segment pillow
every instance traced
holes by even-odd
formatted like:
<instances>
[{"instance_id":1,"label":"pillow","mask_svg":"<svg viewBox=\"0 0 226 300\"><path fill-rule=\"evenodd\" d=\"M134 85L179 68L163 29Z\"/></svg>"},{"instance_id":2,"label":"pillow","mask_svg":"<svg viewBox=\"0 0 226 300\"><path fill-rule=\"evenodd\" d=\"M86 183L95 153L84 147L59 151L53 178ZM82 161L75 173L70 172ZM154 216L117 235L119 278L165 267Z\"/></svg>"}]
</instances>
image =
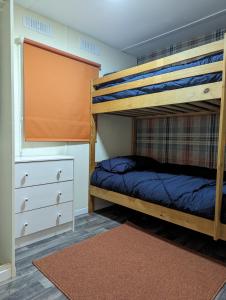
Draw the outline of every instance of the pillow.
<instances>
[{"instance_id":1,"label":"pillow","mask_svg":"<svg viewBox=\"0 0 226 300\"><path fill-rule=\"evenodd\" d=\"M162 164L158 161L152 158L143 156L133 156L133 158L136 162L136 169L139 170L147 170L159 168L161 165Z\"/></svg>"},{"instance_id":2,"label":"pillow","mask_svg":"<svg viewBox=\"0 0 226 300\"><path fill-rule=\"evenodd\" d=\"M154 169L160 165L160 163L152 158L139 156L119 156L121 157L117 157L101 161L97 166L109 172L122 174L131 171L135 169L139 170L143 170Z\"/></svg>"},{"instance_id":3,"label":"pillow","mask_svg":"<svg viewBox=\"0 0 226 300\"><path fill-rule=\"evenodd\" d=\"M135 169L136 165L136 161L133 158L126 156L122 157L117 157L101 161L97 166L100 167L106 171L114 173L125 173L134 169Z\"/></svg>"},{"instance_id":4,"label":"pillow","mask_svg":"<svg viewBox=\"0 0 226 300\"><path fill-rule=\"evenodd\" d=\"M216 179L216 169L212 169L204 167L188 165L182 165L166 163L164 164L162 164L162 166L161 171L164 172L176 174L180 174L185 175L199 177L210 179ZM225 177L223 178L226 178L226 171L224 175Z\"/></svg>"}]
</instances>

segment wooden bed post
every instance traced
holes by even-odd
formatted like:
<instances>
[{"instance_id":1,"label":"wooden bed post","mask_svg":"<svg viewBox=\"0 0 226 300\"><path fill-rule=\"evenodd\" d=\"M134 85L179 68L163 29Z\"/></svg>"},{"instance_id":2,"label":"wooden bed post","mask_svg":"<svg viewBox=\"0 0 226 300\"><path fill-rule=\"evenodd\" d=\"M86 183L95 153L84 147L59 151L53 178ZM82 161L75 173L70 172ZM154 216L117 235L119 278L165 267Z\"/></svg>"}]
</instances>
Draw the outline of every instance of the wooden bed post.
<instances>
[{"instance_id":1,"label":"wooden bed post","mask_svg":"<svg viewBox=\"0 0 226 300\"><path fill-rule=\"evenodd\" d=\"M132 155L136 155L136 151L137 149L136 145L137 139L137 120L134 116L132 119L132 137L131 144L132 142L131 149L131 153Z\"/></svg>"},{"instance_id":2,"label":"wooden bed post","mask_svg":"<svg viewBox=\"0 0 226 300\"><path fill-rule=\"evenodd\" d=\"M221 215L222 199L223 191L224 169L225 152L226 134L226 73L225 75L226 69L226 33L224 36L224 52L222 82L222 87L221 106L220 111L219 130L218 145L217 164L217 168L216 191L215 209L214 230L214 239L216 240L220 238L221 234Z\"/></svg>"},{"instance_id":3,"label":"wooden bed post","mask_svg":"<svg viewBox=\"0 0 226 300\"><path fill-rule=\"evenodd\" d=\"M90 149L90 163L89 170L90 178L95 168L95 153L96 135L96 126L97 118L95 115L91 115L91 132ZM89 200L88 209L89 213L92 213L94 210L94 197L89 194Z\"/></svg>"},{"instance_id":4,"label":"wooden bed post","mask_svg":"<svg viewBox=\"0 0 226 300\"><path fill-rule=\"evenodd\" d=\"M93 81L91 81L91 99L90 106L91 104L90 113L90 123L91 121L90 130L90 139L89 158L89 176L91 179L91 176L95 168L95 148L97 132L97 115L92 114L92 101L93 85ZM88 208L88 212L91 213L94 211L94 198L90 193L90 187L89 189L89 197ZM89 185L90 186L90 182Z\"/></svg>"}]
</instances>

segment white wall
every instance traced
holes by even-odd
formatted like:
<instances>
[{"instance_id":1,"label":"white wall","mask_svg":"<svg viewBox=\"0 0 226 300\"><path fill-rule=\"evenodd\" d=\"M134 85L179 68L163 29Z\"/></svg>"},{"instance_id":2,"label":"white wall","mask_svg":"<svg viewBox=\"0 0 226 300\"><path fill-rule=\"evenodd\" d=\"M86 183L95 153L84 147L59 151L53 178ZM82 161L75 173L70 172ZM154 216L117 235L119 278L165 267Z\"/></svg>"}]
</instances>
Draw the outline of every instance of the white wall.
<instances>
[{"instance_id":1,"label":"white wall","mask_svg":"<svg viewBox=\"0 0 226 300\"><path fill-rule=\"evenodd\" d=\"M107 73L132 66L136 64L136 58L125 54L85 35L66 26L36 14L19 6L15 6L15 37L25 37L57 48L91 60L100 63L102 67L101 74ZM73 155L75 158L75 206L77 213L87 210L88 198L88 185L89 177L88 173L89 157L89 145L82 143L60 143L24 142L23 138L22 117L23 114L22 87L21 77L22 73L22 51L20 46L15 44L14 50L15 58L15 132L16 139L15 141L16 155L26 156L45 155L56 155L60 154L67 155ZM131 120L127 118L108 116L101 116L98 122L98 126L100 134L98 137L97 148L97 159L100 160L113 155L126 154L130 153L131 128L132 128ZM23 26L23 16L31 16L52 26L53 32L52 36L43 35L35 31L29 30ZM96 45L100 51L100 54L95 55L80 48L80 38L84 38ZM114 131L115 124L117 126ZM123 132L120 128L124 128Z\"/></svg>"},{"instance_id":2,"label":"white wall","mask_svg":"<svg viewBox=\"0 0 226 300\"><path fill-rule=\"evenodd\" d=\"M14 238L13 233L14 229L13 218L14 214L13 203L13 156L14 158L13 150L13 103L12 99L13 92L12 67L13 63L12 40L12 34L13 30L12 26L13 18L13 1L7 0L0 13L0 89L0 165L1 169L0 182L0 264L12 263L13 274L14 272Z\"/></svg>"}]
</instances>

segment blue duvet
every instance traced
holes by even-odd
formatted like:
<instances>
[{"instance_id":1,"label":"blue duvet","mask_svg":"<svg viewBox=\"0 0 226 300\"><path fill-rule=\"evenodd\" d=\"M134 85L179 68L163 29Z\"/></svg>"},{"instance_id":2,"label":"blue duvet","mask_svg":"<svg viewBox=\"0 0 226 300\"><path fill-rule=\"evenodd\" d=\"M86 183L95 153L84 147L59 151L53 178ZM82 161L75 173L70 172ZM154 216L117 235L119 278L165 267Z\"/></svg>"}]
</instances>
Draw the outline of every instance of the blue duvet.
<instances>
[{"instance_id":1,"label":"blue duvet","mask_svg":"<svg viewBox=\"0 0 226 300\"><path fill-rule=\"evenodd\" d=\"M164 206L182 211L210 219L214 219L214 209L216 184L215 180L202 177L197 177L190 175L179 174L174 172L170 172L169 168L165 171L162 169L159 173L157 169L144 171L134 170L124 173L119 174L106 171L101 168L97 167L94 172L91 179L91 184L98 187L124 194L150 202L159 204ZM226 224L226 183L224 184L223 193L222 222Z\"/></svg>"},{"instance_id":2,"label":"blue duvet","mask_svg":"<svg viewBox=\"0 0 226 300\"><path fill-rule=\"evenodd\" d=\"M197 76L177 80L158 84L151 85L144 87L133 89L123 91L107 95L99 96L93 98L93 103L97 103L131 97L137 96L169 90L186 87L193 86L215 82L222 80L222 72L213 73ZM206 64L212 63L223 60L223 53L217 53L219 54L210 55L200 59L187 63L172 66L163 68L159 70L138 74L125 77L114 81L101 84L95 87L98 89L114 86L119 84L133 81L150 77L171 72L184 69Z\"/></svg>"}]
</instances>

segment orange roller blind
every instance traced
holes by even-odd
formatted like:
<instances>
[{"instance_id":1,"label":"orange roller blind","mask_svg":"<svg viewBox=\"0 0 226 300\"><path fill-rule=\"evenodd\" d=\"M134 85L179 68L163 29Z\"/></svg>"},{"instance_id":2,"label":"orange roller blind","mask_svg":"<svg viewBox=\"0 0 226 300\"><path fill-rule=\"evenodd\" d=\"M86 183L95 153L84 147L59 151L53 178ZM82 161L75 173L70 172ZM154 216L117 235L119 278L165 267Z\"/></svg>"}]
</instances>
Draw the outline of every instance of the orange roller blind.
<instances>
[{"instance_id":1,"label":"orange roller blind","mask_svg":"<svg viewBox=\"0 0 226 300\"><path fill-rule=\"evenodd\" d=\"M97 79L100 65L38 43L29 40L25 40L24 45L24 133L26 141L90 141L90 102L91 80Z\"/></svg>"}]
</instances>

